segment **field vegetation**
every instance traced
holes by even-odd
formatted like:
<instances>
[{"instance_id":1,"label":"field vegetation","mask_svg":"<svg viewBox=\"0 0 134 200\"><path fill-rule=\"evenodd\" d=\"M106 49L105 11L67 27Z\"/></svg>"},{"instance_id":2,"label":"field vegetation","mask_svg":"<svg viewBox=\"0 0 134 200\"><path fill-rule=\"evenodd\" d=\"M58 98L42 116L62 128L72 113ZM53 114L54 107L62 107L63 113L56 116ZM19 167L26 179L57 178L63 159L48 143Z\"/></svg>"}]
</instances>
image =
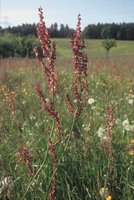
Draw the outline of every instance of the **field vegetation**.
<instances>
[{"instance_id":1,"label":"field vegetation","mask_svg":"<svg viewBox=\"0 0 134 200\"><path fill-rule=\"evenodd\" d=\"M0 165L0 199L50 200L56 199L61 200L132 200L134 193L134 122L133 114L134 112L134 81L133 77L134 71L134 42L126 41L118 41L116 48L111 49L108 60L106 57L106 53L102 46L102 40L85 40L86 49L81 38L80 19L79 15L76 31L70 42L69 39L56 39L50 40L45 24L43 27L45 33L43 37L41 27L43 18L41 8L40 11L40 21L38 29L41 43L44 51L44 58L42 59L38 54L38 49L34 49L36 59L13 57L0 60Z\"/></svg>"}]
</instances>

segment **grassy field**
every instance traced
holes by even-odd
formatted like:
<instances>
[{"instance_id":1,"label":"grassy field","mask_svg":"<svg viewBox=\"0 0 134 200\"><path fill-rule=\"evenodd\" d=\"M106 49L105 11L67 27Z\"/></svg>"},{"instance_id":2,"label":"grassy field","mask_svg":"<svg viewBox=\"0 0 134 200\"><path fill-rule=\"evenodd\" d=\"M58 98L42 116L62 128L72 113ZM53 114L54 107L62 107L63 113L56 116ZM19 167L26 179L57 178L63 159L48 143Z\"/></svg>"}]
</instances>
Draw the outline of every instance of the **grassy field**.
<instances>
[{"instance_id":1,"label":"grassy field","mask_svg":"<svg viewBox=\"0 0 134 200\"><path fill-rule=\"evenodd\" d=\"M58 85L58 94L52 97L48 94L48 88L38 61L34 59L11 58L0 60L0 164L0 199L35 200L46 200L51 199L49 196L54 181L56 181L56 191L55 196L57 200L132 200L134 193L134 122L133 114L134 110L134 42L122 41L117 41L117 47L112 49L108 61L105 57L105 51L101 45L101 40L86 40L86 51L88 55L88 83L89 95L82 112L78 118L71 115L66 102L66 94L70 95L74 107L77 108L78 103L73 94L73 66L72 53L69 39L56 39L57 47L57 53L56 70L59 74ZM49 139L55 142L56 138L56 123L46 112L42 107L41 103L35 88L35 84L38 80L43 89L46 102L53 102L61 122L61 141L58 147L54 146L50 148ZM54 163L57 169L53 175L53 171ZM109 127L106 126L108 121ZM56 175L56 180L53 179Z\"/></svg>"},{"instance_id":2,"label":"grassy field","mask_svg":"<svg viewBox=\"0 0 134 200\"><path fill-rule=\"evenodd\" d=\"M85 40L86 46L86 51L88 55L89 58L105 58L106 54L105 50L102 46L102 40ZM116 56L134 56L134 51L133 53L134 45L134 41L119 41L118 39L117 43L117 47L111 49L110 53L111 57ZM72 52L70 50L70 40L68 39L54 39L55 42L56 40L57 48L57 52L58 58L70 58L72 56Z\"/></svg>"}]
</instances>

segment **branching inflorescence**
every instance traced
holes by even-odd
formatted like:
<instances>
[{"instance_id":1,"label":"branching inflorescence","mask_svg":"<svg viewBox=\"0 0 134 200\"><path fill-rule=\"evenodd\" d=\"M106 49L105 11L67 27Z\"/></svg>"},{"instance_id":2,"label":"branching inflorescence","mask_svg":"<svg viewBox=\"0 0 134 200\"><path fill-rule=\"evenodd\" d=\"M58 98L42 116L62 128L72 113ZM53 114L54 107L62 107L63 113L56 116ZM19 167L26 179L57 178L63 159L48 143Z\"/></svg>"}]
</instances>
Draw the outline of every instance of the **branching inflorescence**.
<instances>
[{"instance_id":1,"label":"branching inflorescence","mask_svg":"<svg viewBox=\"0 0 134 200\"><path fill-rule=\"evenodd\" d=\"M115 125L115 119L113 115L113 109L111 104L107 109L106 118L104 125L105 130L106 134L106 139L102 139L101 142L101 143L103 147L105 156L109 158L111 161L112 162L110 168L109 166L109 171L111 172L113 168L114 164L114 159L112 147L113 141L112 127Z\"/></svg>"},{"instance_id":2,"label":"branching inflorescence","mask_svg":"<svg viewBox=\"0 0 134 200\"><path fill-rule=\"evenodd\" d=\"M28 151L25 146L23 146L22 151L21 153L25 160L25 162L27 169L29 173L30 174L31 174L31 170L30 161L30 155Z\"/></svg>"},{"instance_id":3,"label":"branching inflorescence","mask_svg":"<svg viewBox=\"0 0 134 200\"><path fill-rule=\"evenodd\" d=\"M41 46L43 56L45 61L43 61L43 59L39 54L37 47L34 48L34 51L35 55L39 62L41 67L43 70L44 75L47 81L48 89L51 101L47 102L44 95L41 85L37 82L36 81L35 88L40 99L41 104L43 108L52 119L53 119L54 125L56 128L57 137L56 142L52 142L50 137L48 143L48 147L50 154L52 158L52 162L53 168L52 167L53 173L54 174L51 185L52 184L49 194L49 199L52 200L55 198L56 186L56 174L54 173L56 170L57 161L56 160L56 148L55 144L58 146L60 144L61 136L61 124L59 115L54 105L54 98L58 91L58 79L59 79L58 75L55 71L56 51L56 46L55 42L51 42L50 37L49 31L46 27L44 20L42 8L40 6L39 11L39 13L40 21L37 26L37 30L38 36ZM52 127L52 131L51 133L55 130Z\"/></svg>"},{"instance_id":4,"label":"branching inflorescence","mask_svg":"<svg viewBox=\"0 0 134 200\"><path fill-rule=\"evenodd\" d=\"M88 91L87 71L87 62L88 64L87 54L83 51L85 47L85 43L83 37L82 39L81 30L81 26L80 19L81 21L80 14L78 16L78 20L76 30L72 35L71 41L73 53L73 59L74 71L73 90L74 96L78 103L78 107L76 111L74 109L73 103L72 103L70 98L68 94L67 93L66 99L67 103L70 113L75 114L73 115L79 116L81 113L83 109L84 103L87 101L89 92Z\"/></svg>"},{"instance_id":5,"label":"branching inflorescence","mask_svg":"<svg viewBox=\"0 0 134 200\"><path fill-rule=\"evenodd\" d=\"M47 65L43 60L39 54L37 47L34 48L35 55L39 62L42 68L47 81L49 93L50 97L51 95L53 100L54 99L54 95L56 95L58 91L58 75L55 71L56 50L56 45L55 43L50 41L50 37L48 29L46 27L44 20L42 8L40 6L39 11L39 13L40 21L37 26L37 31L41 46L43 56L47 59ZM37 92L40 99L41 104L44 109L53 120L55 121L57 134L57 143L60 143L61 129L60 119L57 112L56 111L54 106L54 102L47 102L43 93L43 90L40 84L38 82L35 84L35 88Z\"/></svg>"},{"instance_id":6,"label":"branching inflorescence","mask_svg":"<svg viewBox=\"0 0 134 200\"><path fill-rule=\"evenodd\" d=\"M56 46L55 42L51 42L50 39L50 35L48 29L46 27L44 20L42 8L40 6L39 11L39 13L40 21L37 26L37 29L38 37L40 41L42 52L43 55L48 62L48 67L43 60L39 55L39 53L37 47L34 48L35 55L37 59L38 59L43 70L45 76L48 82L49 93L52 94L55 92L56 93L58 89L58 75L55 71L55 67L56 53Z\"/></svg>"},{"instance_id":7,"label":"branching inflorescence","mask_svg":"<svg viewBox=\"0 0 134 200\"><path fill-rule=\"evenodd\" d=\"M50 97L50 102L46 101L45 94L44 96L43 90L39 82L36 82L35 87L41 103L42 107L53 120L56 131L57 136L56 138L56 142L52 141L51 135L55 128L52 128L50 136L48 142L48 149L50 153L52 160L53 175L51 185L51 189L49 193L49 200L53 200L55 198L56 186L56 175L57 163L56 159L57 155L56 149L59 145L61 140L61 121L58 112L56 111L54 99L58 92L58 82L59 78L57 73L55 72L56 50L56 44L50 40L50 35L48 30L46 27L44 20L42 8L39 8L39 13L40 21L37 26L37 31L39 40L41 45L42 53L44 59L40 56L37 48L35 46L34 51L35 55L39 62L44 74L47 81L47 84ZM78 19L76 31L73 33L71 41L73 52L74 73L73 86L73 91L74 97L77 102L77 108L74 108L74 105L68 94L66 96L66 100L69 110L75 118L79 116L83 109L84 105L88 98L88 93L87 70L87 64L88 60L86 55L83 50L85 47L84 41L81 34L80 19L81 21L80 15L78 15ZM74 119L73 122L74 125Z\"/></svg>"}]
</instances>

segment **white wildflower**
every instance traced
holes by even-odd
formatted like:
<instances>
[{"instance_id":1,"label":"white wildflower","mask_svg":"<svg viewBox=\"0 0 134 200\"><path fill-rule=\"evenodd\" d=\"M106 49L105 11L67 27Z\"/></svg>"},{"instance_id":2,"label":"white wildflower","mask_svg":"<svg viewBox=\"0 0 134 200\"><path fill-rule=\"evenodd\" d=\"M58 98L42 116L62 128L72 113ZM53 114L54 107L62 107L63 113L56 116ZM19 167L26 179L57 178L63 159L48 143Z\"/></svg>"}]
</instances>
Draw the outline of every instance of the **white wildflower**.
<instances>
[{"instance_id":1,"label":"white wildflower","mask_svg":"<svg viewBox=\"0 0 134 200\"><path fill-rule=\"evenodd\" d=\"M122 126L125 127L127 125L129 125L129 123L128 119L126 119L122 122Z\"/></svg>"},{"instance_id":2,"label":"white wildflower","mask_svg":"<svg viewBox=\"0 0 134 200\"><path fill-rule=\"evenodd\" d=\"M105 129L101 127L100 126L97 132L98 136L98 137L103 138L105 135Z\"/></svg>"},{"instance_id":3,"label":"white wildflower","mask_svg":"<svg viewBox=\"0 0 134 200\"><path fill-rule=\"evenodd\" d=\"M108 137L107 136L104 128L100 127L97 132L98 136L101 140L108 140Z\"/></svg>"},{"instance_id":4,"label":"white wildflower","mask_svg":"<svg viewBox=\"0 0 134 200\"><path fill-rule=\"evenodd\" d=\"M11 177L10 176L8 177L3 178L2 182L1 180L2 185L4 188L11 187L13 185L13 181Z\"/></svg>"},{"instance_id":5,"label":"white wildflower","mask_svg":"<svg viewBox=\"0 0 134 200\"><path fill-rule=\"evenodd\" d=\"M107 140L108 142L108 137L105 135L100 139Z\"/></svg>"},{"instance_id":6,"label":"white wildflower","mask_svg":"<svg viewBox=\"0 0 134 200\"><path fill-rule=\"evenodd\" d=\"M77 102L77 99L74 99L74 104L78 103Z\"/></svg>"},{"instance_id":7,"label":"white wildflower","mask_svg":"<svg viewBox=\"0 0 134 200\"><path fill-rule=\"evenodd\" d=\"M31 120L35 120L37 118L31 114L30 113L30 118Z\"/></svg>"},{"instance_id":8,"label":"white wildflower","mask_svg":"<svg viewBox=\"0 0 134 200\"><path fill-rule=\"evenodd\" d=\"M45 99L48 104L49 102L49 98L47 98Z\"/></svg>"},{"instance_id":9,"label":"white wildflower","mask_svg":"<svg viewBox=\"0 0 134 200\"><path fill-rule=\"evenodd\" d=\"M134 102L133 99L129 99L128 102L129 104L133 105Z\"/></svg>"},{"instance_id":10,"label":"white wildflower","mask_svg":"<svg viewBox=\"0 0 134 200\"><path fill-rule=\"evenodd\" d=\"M37 121L35 124L36 127L39 127L40 125L39 121L38 123Z\"/></svg>"},{"instance_id":11,"label":"white wildflower","mask_svg":"<svg viewBox=\"0 0 134 200\"><path fill-rule=\"evenodd\" d=\"M95 100L93 98L89 98L88 100L88 104L93 105L91 104L95 103Z\"/></svg>"}]
</instances>

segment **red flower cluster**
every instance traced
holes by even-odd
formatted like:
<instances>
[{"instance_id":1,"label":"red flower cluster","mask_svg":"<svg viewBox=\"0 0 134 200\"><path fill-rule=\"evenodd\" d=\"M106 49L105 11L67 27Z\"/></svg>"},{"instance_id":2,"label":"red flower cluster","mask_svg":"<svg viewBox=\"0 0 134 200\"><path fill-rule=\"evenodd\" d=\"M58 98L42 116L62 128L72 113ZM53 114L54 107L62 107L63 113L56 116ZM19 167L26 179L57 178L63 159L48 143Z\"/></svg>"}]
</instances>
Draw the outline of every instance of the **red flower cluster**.
<instances>
[{"instance_id":1,"label":"red flower cluster","mask_svg":"<svg viewBox=\"0 0 134 200\"><path fill-rule=\"evenodd\" d=\"M21 153L25 160L26 166L28 170L29 174L31 174L31 170L30 161L30 155L25 146L23 146L22 151Z\"/></svg>"},{"instance_id":2,"label":"red flower cluster","mask_svg":"<svg viewBox=\"0 0 134 200\"><path fill-rule=\"evenodd\" d=\"M77 100L81 100L81 96L83 92L85 99L86 101L88 98L88 90L87 73L87 64L88 60L87 58L87 54L84 53L85 43L83 37L82 39L81 30L81 26L80 19L81 21L80 15L78 15L78 19L76 31L74 32L72 36L71 41L74 57L73 61L74 65L74 95Z\"/></svg>"},{"instance_id":3,"label":"red flower cluster","mask_svg":"<svg viewBox=\"0 0 134 200\"><path fill-rule=\"evenodd\" d=\"M104 124L105 132L106 130L106 135L107 139L106 140L104 139L101 140L101 143L103 147L105 155L111 160L112 164L109 168L110 173L111 172L113 168L114 164L113 166L114 162L114 158L112 148L113 137L112 132L112 128L111 130L112 126L116 125L115 124L115 119L113 115L113 110L112 105L110 105L107 110L107 114L106 119Z\"/></svg>"},{"instance_id":4,"label":"red flower cluster","mask_svg":"<svg viewBox=\"0 0 134 200\"><path fill-rule=\"evenodd\" d=\"M60 142L61 136L61 128L60 119L57 112L55 110L54 106L52 102L48 102L46 101L44 96L43 91L40 84L38 83L36 83L35 86L35 88L37 92L40 99L40 101L42 105L42 106L44 109L48 114L48 115L54 119L56 124L56 128L58 141L57 144L61 143Z\"/></svg>"},{"instance_id":5,"label":"red flower cluster","mask_svg":"<svg viewBox=\"0 0 134 200\"><path fill-rule=\"evenodd\" d=\"M39 55L39 53L37 47L34 48L34 51L35 55L39 62L41 67L42 67L43 71L48 83L49 93L52 94L55 92L55 94L58 90L58 83L59 77L57 73L56 74L55 69L56 51L56 46L55 42L51 42L50 39L50 37L48 29L46 27L44 20L42 8L40 6L39 11L39 13L40 21L37 26L37 29L38 37L40 41L42 52L43 56L48 60L48 66L44 63L42 59Z\"/></svg>"},{"instance_id":6,"label":"red flower cluster","mask_svg":"<svg viewBox=\"0 0 134 200\"><path fill-rule=\"evenodd\" d=\"M79 14L78 17L77 28L73 35L71 40L74 57L74 74L73 89L74 97L76 98L77 102L77 109L74 109L74 106L68 94L66 97L66 99L69 109L69 111L75 116L79 116L81 113L83 109L84 103L87 101L88 97L88 93L87 70L87 55L82 51L85 47L84 41L81 35L81 31L80 22L81 19ZM54 98L58 91L58 83L59 77L55 70L56 50L56 46L54 42L52 43L50 39L49 31L46 27L44 20L42 8L39 8L39 13L40 21L37 27L38 38L39 38L41 45L42 53L45 58L44 61L40 56L37 48L35 46L34 51L35 55L38 60L46 78L48 85L49 94ZM54 119L57 135L57 140L56 144L60 145L61 137L61 122L58 114L56 110L54 104L54 100L52 103L51 101L47 102L44 96L42 86L37 82L35 85L35 88L40 99L41 104L44 109L51 118ZM56 162L56 150L54 147L54 143L49 139L48 145L49 151L51 155L53 163L53 176L51 189L49 195L49 199L52 200L55 198L56 186L56 175L55 175L57 163Z\"/></svg>"},{"instance_id":7,"label":"red flower cluster","mask_svg":"<svg viewBox=\"0 0 134 200\"><path fill-rule=\"evenodd\" d=\"M111 104L107 110L107 121L109 122L106 122L110 125L108 126L111 126L115 125L115 119L113 115L113 109Z\"/></svg>"},{"instance_id":8,"label":"red flower cluster","mask_svg":"<svg viewBox=\"0 0 134 200\"><path fill-rule=\"evenodd\" d=\"M74 114L74 108L71 100L68 94L66 96L66 100L68 107L70 113Z\"/></svg>"},{"instance_id":9,"label":"red flower cluster","mask_svg":"<svg viewBox=\"0 0 134 200\"><path fill-rule=\"evenodd\" d=\"M76 112L74 111L74 107L68 94L67 93L66 99L68 107L70 112L75 115L78 116L80 115L83 109L84 104L87 100L89 91L88 90L87 71L87 63L88 61L87 56L84 52L85 44L81 34L81 26L80 19L81 21L80 15L78 15L78 19L76 31L73 34L71 40L72 47L73 53L74 72L73 89L74 97L75 97L77 101L78 107Z\"/></svg>"},{"instance_id":10,"label":"red flower cluster","mask_svg":"<svg viewBox=\"0 0 134 200\"><path fill-rule=\"evenodd\" d=\"M40 21L37 25L37 31L38 37L40 41L43 55L45 56L43 57L50 57L51 46L51 42L49 38L49 33L47 28L46 27L44 20L42 8L40 7L38 10L39 18L40 16Z\"/></svg>"},{"instance_id":11,"label":"red flower cluster","mask_svg":"<svg viewBox=\"0 0 134 200\"><path fill-rule=\"evenodd\" d=\"M39 13L40 21L37 27L38 38L39 38L41 45L42 53L45 58L43 62L43 60L40 56L37 48L35 46L34 51L35 55L39 62L41 67L43 70L44 75L47 81L49 93L50 97L52 94L52 99L54 100L54 97L57 94L58 90L58 85L59 77L57 73L55 71L56 49L56 44L53 42L51 42L49 32L47 28L46 27L44 20L42 8L39 8ZM61 124L59 116L55 108L54 103L55 102L47 102L45 99L41 85L39 83L35 83L35 88L40 99L42 106L49 116L54 120L56 128L57 136L56 144L58 145L60 144L61 136ZM48 145L49 151L51 155L53 163L53 176L51 189L49 195L49 199L52 200L55 198L56 186L56 176L54 172L55 172L56 168L56 151L53 146L53 143L49 139Z\"/></svg>"},{"instance_id":12,"label":"red flower cluster","mask_svg":"<svg viewBox=\"0 0 134 200\"><path fill-rule=\"evenodd\" d=\"M52 181L52 185L51 189L49 193L49 200L54 200L55 196L56 188L56 175L55 175L57 163L56 162L56 152L54 148L53 144L49 139L48 145L50 153L52 158L53 166L53 174Z\"/></svg>"}]
</instances>

